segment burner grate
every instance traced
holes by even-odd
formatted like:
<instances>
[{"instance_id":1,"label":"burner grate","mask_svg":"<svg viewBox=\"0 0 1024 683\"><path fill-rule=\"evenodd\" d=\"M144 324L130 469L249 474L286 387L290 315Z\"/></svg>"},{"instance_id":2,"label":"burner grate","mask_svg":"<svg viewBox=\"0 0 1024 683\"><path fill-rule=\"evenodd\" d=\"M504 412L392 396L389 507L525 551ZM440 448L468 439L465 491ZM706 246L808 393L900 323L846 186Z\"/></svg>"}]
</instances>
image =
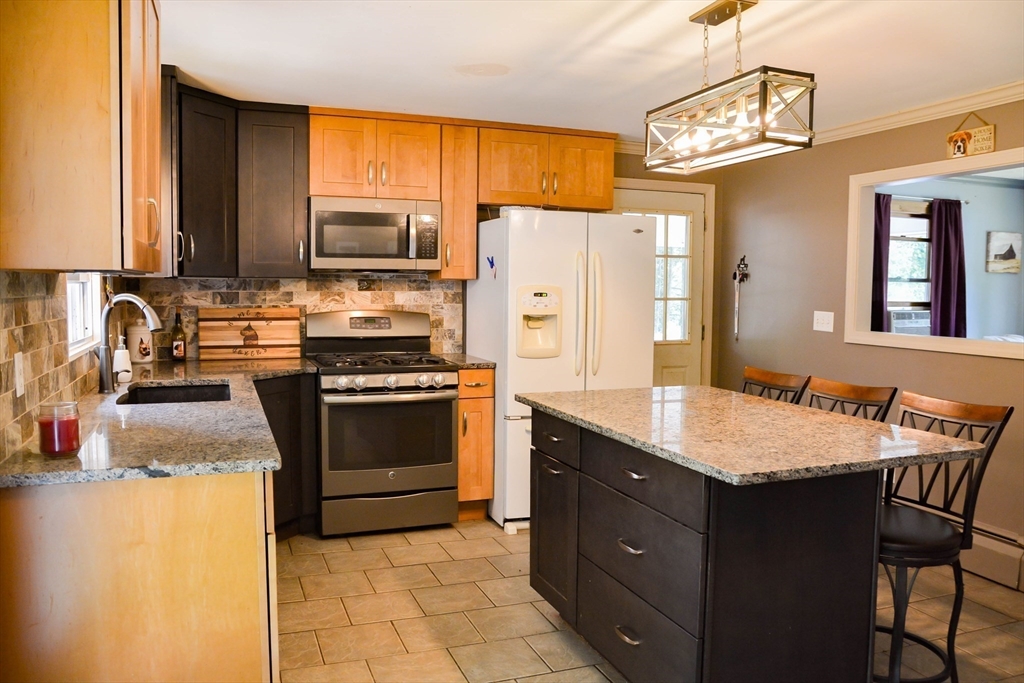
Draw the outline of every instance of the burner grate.
<instances>
[{"instance_id":1,"label":"burner grate","mask_svg":"<svg viewBox=\"0 0 1024 683\"><path fill-rule=\"evenodd\" d=\"M439 366L448 363L443 359L433 355L416 353L396 352L394 353L356 353L334 354L322 354L315 357L316 362L322 366L342 368L389 367L404 367Z\"/></svg>"}]
</instances>

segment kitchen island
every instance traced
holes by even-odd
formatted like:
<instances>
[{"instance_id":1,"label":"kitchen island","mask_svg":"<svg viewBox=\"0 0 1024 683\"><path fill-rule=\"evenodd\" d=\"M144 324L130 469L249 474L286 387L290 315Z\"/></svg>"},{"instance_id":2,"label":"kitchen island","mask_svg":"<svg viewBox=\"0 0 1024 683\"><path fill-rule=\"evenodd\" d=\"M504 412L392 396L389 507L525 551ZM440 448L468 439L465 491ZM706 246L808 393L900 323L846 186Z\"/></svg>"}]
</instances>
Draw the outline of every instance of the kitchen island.
<instances>
[{"instance_id":1,"label":"kitchen island","mask_svg":"<svg viewBox=\"0 0 1024 683\"><path fill-rule=\"evenodd\" d=\"M708 387L669 387L518 395L516 400L533 408L531 471L531 585L555 606L569 623L631 681L870 681L877 564L877 521L884 468L981 457L982 445Z\"/></svg>"},{"instance_id":2,"label":"kitchen island","mask_svg":"<svg viewBox=\"0 0 1024 683\"><path fill-rule=\"evenodd\" d=\"M276 563L272 472L282 468L282 459L254 382L316 372L310 362L300 360L161 363L134 366L135 380L112 394L91 394L80 399L82 449L68 457L42 456L35 438L0 464L0 681L109 680L271 681L277 666ZM222 400L141 404L128 404L132 392L177 390L183 386L216 391Z\"/></svg>"}]
</instances>

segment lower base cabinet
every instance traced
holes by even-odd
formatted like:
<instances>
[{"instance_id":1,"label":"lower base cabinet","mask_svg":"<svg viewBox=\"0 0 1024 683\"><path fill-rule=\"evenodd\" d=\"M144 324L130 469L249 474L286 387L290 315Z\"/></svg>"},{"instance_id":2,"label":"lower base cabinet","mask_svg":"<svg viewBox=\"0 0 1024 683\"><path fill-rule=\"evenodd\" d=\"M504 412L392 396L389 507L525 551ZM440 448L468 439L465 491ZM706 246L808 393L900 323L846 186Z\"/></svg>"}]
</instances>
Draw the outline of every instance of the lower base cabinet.
<instances>
[{"instance_id":1,"label":"lower base cabinet","mask_svg":"<svg viewBox=\"0 0 1024 683\"><path fill-rule=\"evenodd\" d=\"M264 472L33 486L0 490L0 681L277 681L276 569L271 482Z\"/></svg>"},{"instance_id":2,"label":"lower base cabinet","mask_svg":"<svg viewBox=\"0 0 1024 683\"><path fill-rule=\"evenodd\" d=\"M531 453L531 509L530 568L531 586L551 604L570 625L575 625L577 609L577 534L579 478L578 472L567 465L535 450Z\"/></svg>"}]
</instances>

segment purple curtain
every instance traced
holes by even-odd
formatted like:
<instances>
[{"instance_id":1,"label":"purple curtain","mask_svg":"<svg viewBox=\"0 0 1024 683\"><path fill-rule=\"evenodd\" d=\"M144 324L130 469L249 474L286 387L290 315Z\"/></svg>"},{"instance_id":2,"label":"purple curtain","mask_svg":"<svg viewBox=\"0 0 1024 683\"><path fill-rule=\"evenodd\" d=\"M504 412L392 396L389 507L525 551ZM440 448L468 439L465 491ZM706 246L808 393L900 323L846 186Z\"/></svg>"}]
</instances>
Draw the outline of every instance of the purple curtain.
<instances>
[{"instance_id":1,"label":"purple curtain","mask_svg":"<svg viewBox=\"0 0 1024 683\"><path fill-rule=\"evenodd\" d=\"M931 231L932 235L932 286L931 331L932 336L966 337L966 286L963 229L961 203L955 200L934 199L932 203Z\"/></svg>"},{"instance_id":2,"label":"purple curtain","mask_svg":"<svg viewBox=\"0 0 1024 683\"><path fill-rule=\"evenodd\" d=\"M887 308L887 294L890 224L891 195L875 193L874 222L874 249L872 283L871 331L890 332L890 323Z\"/></svg>"}]
</instances>

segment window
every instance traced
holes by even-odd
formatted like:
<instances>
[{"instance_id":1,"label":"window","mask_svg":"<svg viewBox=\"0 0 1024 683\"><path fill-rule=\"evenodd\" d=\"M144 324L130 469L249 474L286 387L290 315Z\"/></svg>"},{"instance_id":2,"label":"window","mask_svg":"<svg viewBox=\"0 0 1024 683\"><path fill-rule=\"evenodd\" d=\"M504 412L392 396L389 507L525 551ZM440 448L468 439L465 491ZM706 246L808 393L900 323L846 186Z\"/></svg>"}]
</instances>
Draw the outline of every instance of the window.
<instances>
[{"instance_id":1,"label":"window","mask_svg":"<svg viewBox=\"0 0 1024 683\"><path fill-rule=\"evenodd\" d=\"M931 306L931 244L930 221L927 215L919 214L899 213L893 210L890 221L890 236L888 274L887 301L889 310L929 310Z\"/></svg>"},{"instance_id":2,"label":"window","mask_svg":"<svg viewBox=\"0 0 1024 683\"><path fill-rule=\"evenodd\" d=\"M653 216L656 220L656 250L655 319L654 342L682 342L689 341L691 306L690 278L692 251L691 246L692 215L688 213L660 212L630 213L625 211L623 215L636 215Z\"/></svg>"},{"instance_id":3,"label":"window","mask_svg":"<svg viewBox=\"0 0 1024 683\"><path fill-rule=\"evenodd\" d=\"M100 315L102 306L100 281L102 277L97 273L68 273L67 278L67 309L69 357L74 358L83 354L93 347L100 343Z\"/></svg>"}]
</instances>

